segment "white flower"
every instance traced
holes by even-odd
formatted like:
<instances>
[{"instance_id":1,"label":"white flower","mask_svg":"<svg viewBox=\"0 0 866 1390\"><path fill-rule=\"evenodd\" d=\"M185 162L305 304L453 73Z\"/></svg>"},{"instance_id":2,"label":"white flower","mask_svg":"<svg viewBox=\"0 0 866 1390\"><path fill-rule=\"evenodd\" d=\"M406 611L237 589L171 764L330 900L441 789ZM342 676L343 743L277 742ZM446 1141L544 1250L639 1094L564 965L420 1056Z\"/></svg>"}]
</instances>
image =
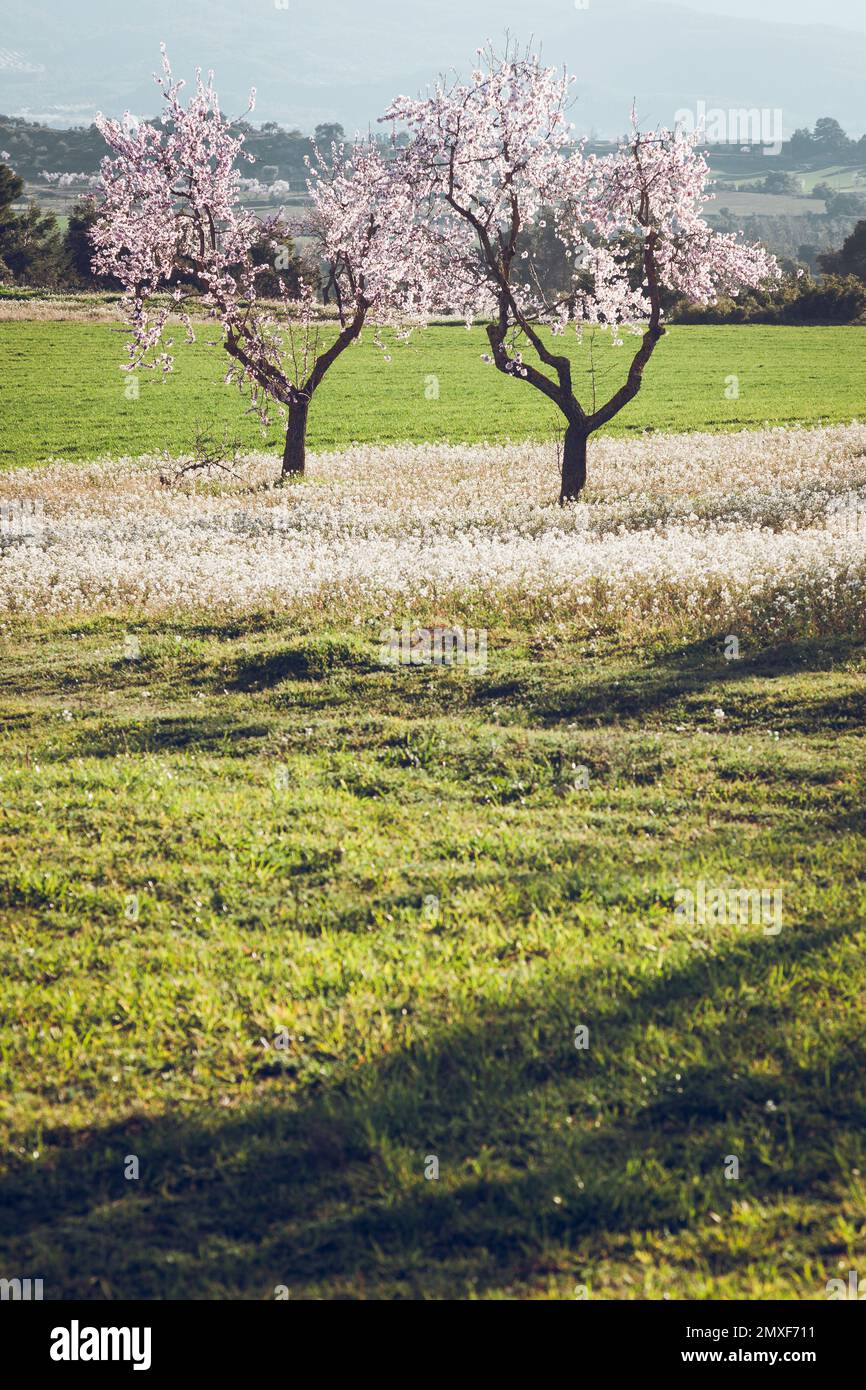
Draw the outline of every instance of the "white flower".
<instances>
[{"instance_id":1,"label":"white flower","mask_svg":"<svg viewBox=\"0 0 866 1390\"><path fill-rule=\"evenodd\" d=\"M866 507L866 425L853 424L819 429L592 439L589 456L589 486L580 505L559 508L557 455L553 444L366 446L308 457L309 480L290 491L272 486L280 467L274 456L256 453L241 462L245 481L191 479L174 489L159 483L167 461L157 456L11 470L4 475L4 501L41 504L39 528L24 538L0 533L0 611L10 614L135 609L152 612L208 607L237 611L266 607L302 614L325 609L347 620L390 610L396 625L424 598L442 608L471 593L474 602L565 621L651 623L680 614L697 630L750 631L772 638L793 625L854 628L866 622L866 529L846 520Z\"/></svg>"}]
</instances>

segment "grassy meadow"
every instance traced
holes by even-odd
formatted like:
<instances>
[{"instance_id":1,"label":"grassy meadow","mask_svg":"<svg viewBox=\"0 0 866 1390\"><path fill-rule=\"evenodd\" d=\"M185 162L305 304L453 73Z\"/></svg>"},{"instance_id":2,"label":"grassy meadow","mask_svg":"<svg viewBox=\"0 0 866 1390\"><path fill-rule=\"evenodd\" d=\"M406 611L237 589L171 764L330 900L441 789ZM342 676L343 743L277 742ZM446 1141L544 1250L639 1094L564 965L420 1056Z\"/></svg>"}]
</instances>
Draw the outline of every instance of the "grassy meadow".
<instances>
[{"instance_id":1,"label":"grassy meadow","mask_svg":"<svg viewBox=\"0 0 866 1390\"><path fill-rule=\"evenodd\" d=\"M280 447L277 426L263 439L222 376L221 352L179 344L177 370L165 384L140 374L140 398L128 400L119 327L35 318L0 321L0 437L7 513L31 518L32 530L0 534L0 1274L43 1278L46 1299L825 1299L827 1280L858 1266L866 1238L866 859L863 852L866 793L866 429L759 430L864 417L866 328L675 327L660 345L639 398L593 448L586 499L561 510L552 444L552 417L533 392L481 363L482 333L439 325L382 360L368 339L329 376L310 417L313 452L305 481L277 489L278 455L249 454L241 475L163 484L153 453L183 454L197 430L238 432L249 450ZM382 627L466 622L487 630L487 666L382 665ZM748 921L689 922L675 906L701 884L782 892L781 931ZM595 344L605 374L625 359Z\"/></svg>"},{"instance_id":2,"label":"grassy meadow","mask_svg":"<svg viewBox=\"0 0 866 1390\"><path fill-rule=\"evenodd\" d=\"M866 1172L863 1016L866 903L863 851L865 649L846 638L794 642L725 661L722 634L697 642L638 640L519 625L492 632L489 670L380 669L370 631L292 628L261 614L236 624L189 618L136 624L137 659L127 658L130 625L97 617L7 630L2 660L3 1091L2 1267L40 1271L49 1298L273 1298L280 1285L294 1298L815 1298L862 1250ZM677 885L744 880L784 886L784 929L689 925L673 915ZM589 1027L588 1049L576 1049L577 1026Z\"/></svg>"},{"instance_id":3,"label":"grassy meadow","mask_svg":"<svg viewBox=\"0 0 866 1390\"><path fill-rule=\"evenodd\" d=\"M159 373L138 372L136 387L122 370L126 339L121 324L24 320L0 321L0 464L32 463L55 457L80 459L190 448L198 430L221 440L225 429L247 448L278 448L282 437L278 420L262 436L257 419L247 414L236 387L222 384L227 359L219 347L209 347L216 330L202 325L198 343L188 348L178 328L175 371L164 381ZM673 326L656 350L639 396L612 422L608 432L709 430L846 421L866 414L866 327L710 326ZM353 442L492 441L549 438L562 426L557 411L526 384L507 379L480 359L488 346L482 328L435 326L389 349L387 362L369 334L340 360L318 391L310 416L309 437L311 449L340 448ZM612 393L623 380L631 341L615 349L600 335L591 347L599 402ZM586 402L591 403L590 349L561 339L575 359Z\"/></svg>"}]
</instances>

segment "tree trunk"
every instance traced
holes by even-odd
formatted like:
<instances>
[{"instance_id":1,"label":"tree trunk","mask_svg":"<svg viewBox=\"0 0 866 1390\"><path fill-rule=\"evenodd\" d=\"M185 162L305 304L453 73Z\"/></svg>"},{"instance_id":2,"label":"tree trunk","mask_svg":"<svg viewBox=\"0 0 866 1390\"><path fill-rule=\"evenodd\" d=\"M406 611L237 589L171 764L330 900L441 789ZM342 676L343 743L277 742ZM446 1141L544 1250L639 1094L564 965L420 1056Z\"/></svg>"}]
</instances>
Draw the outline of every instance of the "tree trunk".
<instances>
[{"instance_id":1,"label":"tree trunk","mask_svg":"<svg viewBox=\"0 0 866 1390\"><path fill-rule=\"evenodd\" d=\"M297 398L290 407L282 467L282 476L293 475L303 475L305 470L305 446L309 399L305 398Z\"/></svg>"},{"instance_id":2,"label":"tree trunk","mask_svg":"<svg viewBox=\"0 0 866 1390\"><path fill-rule=\"evenodd\" d=\"M561 504L578 498L585 484L588 434L577 425L573 423L568 425L565 435L560 500Z\"/></svg>"}]
</instances>

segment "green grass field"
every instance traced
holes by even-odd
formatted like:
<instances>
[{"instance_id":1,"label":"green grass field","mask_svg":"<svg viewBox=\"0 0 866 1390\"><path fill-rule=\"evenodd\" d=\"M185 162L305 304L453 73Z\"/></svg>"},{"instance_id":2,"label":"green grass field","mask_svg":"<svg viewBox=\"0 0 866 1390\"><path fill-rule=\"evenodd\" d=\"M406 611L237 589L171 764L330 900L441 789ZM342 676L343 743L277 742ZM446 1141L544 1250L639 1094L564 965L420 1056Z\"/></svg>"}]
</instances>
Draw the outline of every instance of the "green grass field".
<instances>
[{"instance_id":1,"label":"green grass field","mask_svg":"<svg viewBox=\"0 0 866 1390\"><path fill-rule=\"evenodd\" d=\"M294 1297L825 1298L824 1284L862 1254L866 1173L864 782L866 650L848 639L804 643L723 660L721 635L693 644L582 637L566 629L490 631L488 672L378 667L373 629L303 632L266 619L221 627L187 618L168 625L94 619L5 629L2 668L2 1132L0 1267L45 1278L45 1297L272 1297L280 1285ZM700 881L784 890L784 927L690 925L673 917L675 890ZM123 658L128 633L140 639L140 660ZM589 787L575 786L574 766L588 768ZM575 1048L577 1026L589 1027L588 1048Z\"/></svg>"},{"instance_id":2,"label":"green grass field","mask_svg":"<svg viewBox=\"0 0 866 1390\"><path fill-rule=\"evenodd\" d=\"M164 382L154 373L139 373L139 399L128 399L129 377L120 371L126 340L120 325L28 321L0 322L0 460L7 464L36 462L50 457L87 458L189 448L198 428L220 439L225 426L249 447L280 448L280 427L275 423L264 441L236 388L221 384L226 360L221 348L178 343L176 371ZM866 413L866 327L674 326L660 344L649 367L641 394L611 425L613 431L721 429L763 425L849 421ZM326 379L311 410L309 439L314 449L366 442L544 438L561 426L557 412L525 383L508 380L480 360L487 344L482 330L440 325L393 349L392 360L386 363L370 337L344 356ZM632 339L616 350L600 339L595 349L599 396L606 397L621 382ZM575 350L588 402L588 350Z\"/></svg>"}]
</instances>

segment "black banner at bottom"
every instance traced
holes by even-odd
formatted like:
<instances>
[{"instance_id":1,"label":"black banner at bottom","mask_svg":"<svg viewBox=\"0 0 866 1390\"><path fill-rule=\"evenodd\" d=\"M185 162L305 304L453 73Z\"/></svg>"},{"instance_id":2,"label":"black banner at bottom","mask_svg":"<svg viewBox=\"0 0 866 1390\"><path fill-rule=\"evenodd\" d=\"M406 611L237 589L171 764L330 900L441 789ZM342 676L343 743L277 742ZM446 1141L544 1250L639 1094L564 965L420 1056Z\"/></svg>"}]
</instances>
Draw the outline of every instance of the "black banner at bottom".
<instances>
[{"instance_id":1,"label":"black banner at bottom","mask_svg":"<svg viewBox=\"0 0 866 1390\"><path fill-rule=\"evenodd\" d=\"M316 1315L307 1304L299 1317L297 1302L136 1302L45 1302L5 1301L0 1306L5 1363L62 1381L94 1379L102 1374L162 1377L213 1371L221 1376L282 1367L290 1375L300 1353L333 1375L343 1356L349 1373L372 1368L385 1355L384 1372L390 1377L395 1371L394 1353L382 1341L382 1324L350 1315L349 1340L321 1339L321 1329L344 1317L339 1311ZM575 1300L565 1309L525 1325L519 1351L532 1355L525 1333L544 1336L535 1353L548 1364L551 1350L566 1354L579 1371L584 1354L604 1370L666 1375L678 1370L692 1376L710 1368L773 1371L810 1370L823 1378L845 1365L858 1365L866 1330L865 1308L840 1306L840 1302L598 1302ZM472 1314L460 1314L461 1351L457 1353L435 1311L427 1309L436 1343L419 1345L416 1369L427 1381L440 1364L445 1375L478 1364L488 1376L502 1357L503 1370L514 1372L513 1322L491 1339L489 1323L480 1325L486 1334L467 1355L465 1334L479 1330ZM401 1377L413 1374L405 1345L398 1355ZM551 1333L563 1340L552 1346Z\"/></svg>"}]
</instances>

